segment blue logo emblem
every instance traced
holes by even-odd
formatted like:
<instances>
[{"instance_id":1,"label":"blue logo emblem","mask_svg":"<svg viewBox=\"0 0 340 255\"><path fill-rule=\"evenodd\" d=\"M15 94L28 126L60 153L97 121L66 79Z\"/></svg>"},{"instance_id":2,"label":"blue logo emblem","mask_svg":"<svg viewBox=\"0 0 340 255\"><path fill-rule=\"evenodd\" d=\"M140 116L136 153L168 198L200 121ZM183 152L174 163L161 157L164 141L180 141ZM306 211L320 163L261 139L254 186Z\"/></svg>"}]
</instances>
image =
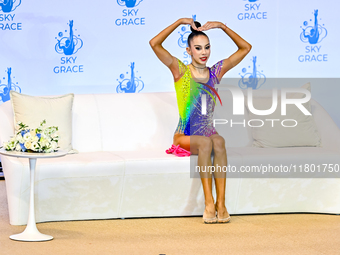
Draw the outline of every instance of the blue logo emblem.
<instances>
[{"instance_id":1,"label":"blue logo emblem","mask_svg":"<svg viewBox=\"0 0 340 255\"><path fill-rule=\"evenodd\" d=\"M7 71L7 84L5 84L1 85L1 79L0 82L0 97L2 102L5 102L10 100L10 91L13 90L18 92L21 93L21 89L17 84L19 83L14 84L12 81L11 74L11 68L8 68ZM2 78L5 79L5 78L6 77Z\"/></svg>"},{"instance_id":2,"label":"blue logo emblem","mask_svg":"<svg viewBox=\"0 0 340 255\"><path fill-rule=\"evenodd\" d=\"M314 21L311 19L303 22L303 26L299 27L303 30L300 34L300 39L303 43L307 43L304 54L300 55L298 58L298 62L328 62L328 55L325 51L321 43L328 33L324 26L324 24L320 25L321 19L318 19L318 9L316 9L313 14L314 16Z\"/></svg>"},{"instance_id":3,"label":"blue logo emblem","mask_svg":"<svg viewBox=\"0 0 340 255\"><path fill-rule=\"evenodd\" d=\"M132 8L138 6L140 2L144 1L142 0L117 0L117 3L121 6L125 6L129 8Z\"/></svg>"},{"instance_id":4,"label":"blue logo emblem","mask_svg":"<svg viewBox=\"0 0 340 255\"><path fill-rule=\"evenodd\" d=\"M191 32L190 25L186 25L188 26L182 26L179 32L178 33L180 34L180 38L178 39L178 43L179 47L184 48L188 47L187 41L189 36ZM192 15L193 20L196 21L196 15Z\"/></svg>"},{"instance_id":5,"label":"blue logo emblem","mask_svg":"<svg viewBox=\"0 0 340 255\"><path fill-rule=\"evenodd\" d=\"M0 3L0 7L1 11L5 13L9 13L13 11L21 4L21 0L2 0Z\"/></svg>"},{"instance_id":6,"label":"blue logo emblem","mask_svg":"<svg viewBox=\"0 0 340 255\"><path fill-rule=\"evenodd\" d=\"M181 27L179 32L178 32L180 36L178 40L178 45L180 48L184 48L188 47L188 36L189 36L191 32L190 25L186 25ZM184 51L183 54L183 61L182 61L185 65L189 64L191 57L187 52L188 51ZM196 21L196 15L192 15L193 20ZM187 60L188 59L190 60Z\"/></svg>"},{"instance_id":7,"label":"blue logo emblem","mask_svg":"<svg viewBox=\"0 0 340 255\"><path fill-rule=\"evenodd\" d=\"M187 45L187 41L188 37L191 32L189 27L183 26L181 27L181 31L179 31L180 37L178 40L178 43L179 47L184 48L185 48L189 45Z\"/></svg>"},{"instance_id":8,"label":"blue logo emblem","mask_svg":"<svg viewBox=\"0 0 340 255\"><path fill-rule=\"evenodd\" d=\"M311 18L310 21L313 24L309 25L307 21L303 21L303 27L301 27L303 31L301 32L300 37L301 41L307 43L312 44L316 44L321 42L327 35L327 31L324 26L325 25L321 26L318 21L318 10L314 10L314 24Z\"/></svg>"},{"instance_id":9,"label":"blue logo emblem","mask_svg":"<svg viewBox=\"0 0 340 255\"><path fill-rule=\"evenodd\" d=\"M123 74L120 75L120 80L116 79L119 83L119 84L116 89L117 93L135 93L137 89L138 94L144 87L144 82L138 78L135 76L135 72L134 67L135 69L135 64L133 61L130 66L131 70L130 76L129 78L125 78L125 75ZM128 74L128 72L125 73Z\"/></svg>"},{"instance_id":10,"label":"blue logo emblem","mask_svg":"<svg viewBox=\"0 0 340 255\"><path fill-rule=\"evenodd\" d=\"M60 54L63 54L68 56L77 53L78 50L82 48L83 44L83 41L79 38L79 34L78 37L74 35L73 28L73 21L72 19L69 23L69 34L66 36L64 36L63 32L59 32L57 36L61 39L56 38L58 41L56 45L55 46L55 51ZM66 34L67 30L65 30Z\"/></svg>"},{"instance_id":11,"label":"blue logo emblem","mask_svg":"<svg viewBox=\"0 0 340 255\"><path fill-rule=\"evenodd\" d=\"M255 55L252 60L253 64L253 70L249 72L246 68L243 68L242 70L242 74L239 75L243 78L241 78L238 83L239 87L243 89L251 88L254 89L258 89L266 82L266 78L264 74L263 75L263 71L259 72L256 65L257 58ZM249 69L252 67L248 66L248 70Z\"/></svg>"}]
</instances>

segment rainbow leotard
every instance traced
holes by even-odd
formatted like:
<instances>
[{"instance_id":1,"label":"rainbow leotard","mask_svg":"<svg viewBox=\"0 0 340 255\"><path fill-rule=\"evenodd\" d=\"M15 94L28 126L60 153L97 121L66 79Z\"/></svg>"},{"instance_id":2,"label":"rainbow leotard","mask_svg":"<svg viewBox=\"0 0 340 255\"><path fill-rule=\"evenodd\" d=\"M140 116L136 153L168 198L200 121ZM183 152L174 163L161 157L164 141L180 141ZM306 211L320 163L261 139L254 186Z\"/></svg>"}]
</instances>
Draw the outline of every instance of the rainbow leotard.
<instances>
[{"instance_id":1,"label":"rainbow leotard","mask_svg":"<svg viewBox=\"0 0 340 255\"><path fill-rule=\"evenodd\" d=\"M217 133L213 125L213 116L216 99L216 95L209 87L215 88L215 84L219 83L217 76L220 72L223 61L220 61L211 68L209 68L209 80L206 84L195 82L192 78L190 69L179 60L178 61L179 69L182 76L175 84L179 114L179 122L175 134L195 135L199 135L208 137ZM207 105L206 114L202 114L201 95L206 93Z\"/></svg>"}]
</instances>

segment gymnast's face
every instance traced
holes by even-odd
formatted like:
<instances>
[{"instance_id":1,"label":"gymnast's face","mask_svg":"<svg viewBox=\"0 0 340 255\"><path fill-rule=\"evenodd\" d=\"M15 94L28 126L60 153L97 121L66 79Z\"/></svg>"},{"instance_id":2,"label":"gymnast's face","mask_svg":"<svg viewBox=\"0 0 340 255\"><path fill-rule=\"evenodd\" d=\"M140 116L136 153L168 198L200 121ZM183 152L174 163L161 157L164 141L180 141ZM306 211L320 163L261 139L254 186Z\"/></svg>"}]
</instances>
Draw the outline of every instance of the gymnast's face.
<instances>
[{"instance_id":1,"label":"gymnast's face","mask_svg":"<svg viewBox=\"0 0 340 255\"><path fill-rule=\"evenodd\" d=\"M207 36L203 35L198 35L194 37L190 43L190 47L187 47L187 51L188 53L192 58L192 62L194 62L194 64L204 65L205 66L210 56L210 44L209 39Z\"/></svg>"}]
</instances>

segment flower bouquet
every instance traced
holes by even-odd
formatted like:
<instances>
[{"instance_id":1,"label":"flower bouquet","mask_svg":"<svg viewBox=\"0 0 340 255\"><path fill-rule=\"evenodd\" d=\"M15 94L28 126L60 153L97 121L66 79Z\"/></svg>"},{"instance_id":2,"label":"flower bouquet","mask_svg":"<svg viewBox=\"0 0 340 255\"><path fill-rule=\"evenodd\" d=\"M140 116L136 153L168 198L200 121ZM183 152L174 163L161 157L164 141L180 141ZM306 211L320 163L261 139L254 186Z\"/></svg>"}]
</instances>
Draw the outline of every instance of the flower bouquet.
<instances>
[{"instance_id":1,"label":"flower bouquet","mask_svg":"<svg viewBox=\"0 0 340 255\"><path fill-rule=\"evenodd\" d=\"M58 131L58 127L53 126L51 127L45 127L46 123L46 120L43 120L38 128L34 129L29 129L28 126L21 122L18 122L16 127L17 133L11 138L9 142L4 142L3 147L8 151L36 152L49 153L57 151L58 147L58 142L59 138Z\"/></svg>"}]
</instances>

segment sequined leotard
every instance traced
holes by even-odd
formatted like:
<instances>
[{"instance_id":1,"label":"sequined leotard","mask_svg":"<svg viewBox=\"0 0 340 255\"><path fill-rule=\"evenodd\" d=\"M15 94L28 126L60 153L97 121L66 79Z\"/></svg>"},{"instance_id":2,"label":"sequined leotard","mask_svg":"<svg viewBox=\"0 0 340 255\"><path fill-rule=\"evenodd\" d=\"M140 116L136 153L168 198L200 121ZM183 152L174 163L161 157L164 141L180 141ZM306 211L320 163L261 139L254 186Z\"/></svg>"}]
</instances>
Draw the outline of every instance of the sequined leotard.
<instances>
[{"instance_id":1,"label":"sequined leotard","mask_svg":"<svg viewBox=\"0 0 340 255\"><path fill-rule=\"evenodd\" d=\"M216 98L215 94L209 87L209 86L215 89L215 84L219 82L217 76L220 72L223 61L220 61L211 68L209 68L209 80L205 85L202 83L198 83L193 80L190 69L179 60L178 61L179 69L182 76L175 84L179 114L179 122L175 134L195 135L199 135L208 137L217 133L213 125L213 116ZM207 102L206 107L206 114L202 114L202 107L201 102L202 94L206 94L206 98Z\"/></svg>"}]
</instances>

